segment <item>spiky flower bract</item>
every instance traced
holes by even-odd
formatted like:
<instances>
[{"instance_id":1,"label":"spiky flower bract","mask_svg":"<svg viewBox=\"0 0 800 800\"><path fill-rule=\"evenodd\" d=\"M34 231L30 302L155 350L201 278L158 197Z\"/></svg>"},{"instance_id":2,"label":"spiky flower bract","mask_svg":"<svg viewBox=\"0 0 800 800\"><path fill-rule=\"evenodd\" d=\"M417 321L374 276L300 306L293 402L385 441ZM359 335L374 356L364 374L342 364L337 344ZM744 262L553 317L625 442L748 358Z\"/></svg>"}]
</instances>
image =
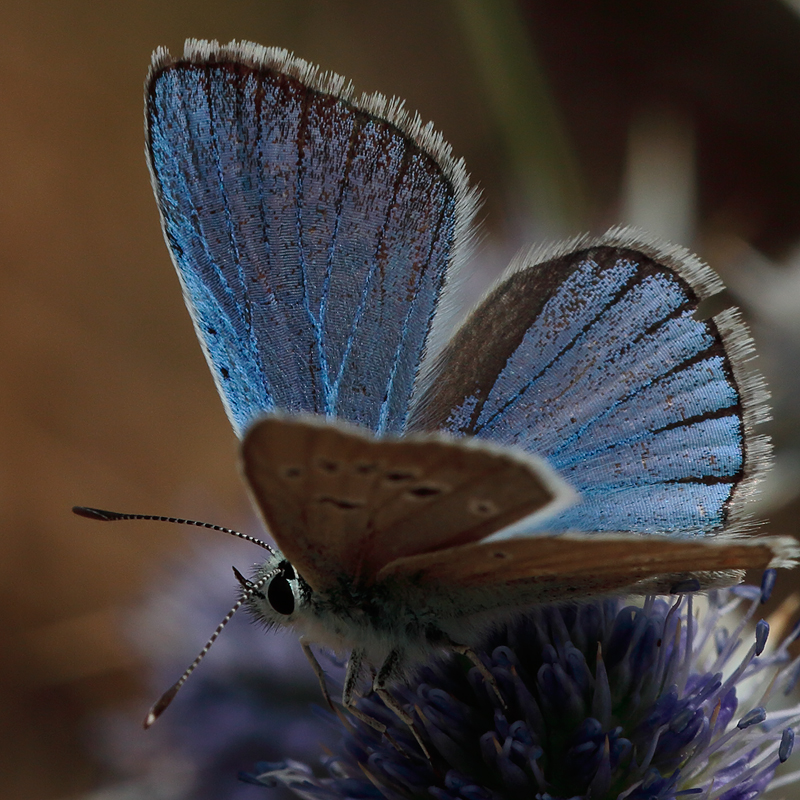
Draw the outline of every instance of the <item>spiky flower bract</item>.
<instances>
[{"instance_id":1,"label":"spiky flower bract","mask_svg":"<svg viewBox=\"0 0 800 800\"><path fill-rule=\"evenodd\" d=\"M493 800L501 798L665 800L695 794L706 800L754 800L770 786L778 766L790 756L794 736L791 726L800 719L800 705L779 708L797 681L800 670L787 651L800 632L798 625L773 650L765 650L769 627L763 619L751 628L759 606L771 588L775 574L768 572L761 590L750 586L711 592L705 603L691 597L649 597L635 604L618 598L573 605L538 607L492 633L479 654L497 682L499 696L464 656L450 657L420 668L410 682L393 690L413 718L431 758L425 757L410 731L372 694L359 701L359 709L388 726L388 737L353 719L342 729L339 747L325 761L329 775L317 778L307 766L294 762L261 765L252 782L289 787L302 797L329 800L348 798L435 798L439 800ZM734 616L734 629L723 627Z\"/></svg>"}]
</instances>

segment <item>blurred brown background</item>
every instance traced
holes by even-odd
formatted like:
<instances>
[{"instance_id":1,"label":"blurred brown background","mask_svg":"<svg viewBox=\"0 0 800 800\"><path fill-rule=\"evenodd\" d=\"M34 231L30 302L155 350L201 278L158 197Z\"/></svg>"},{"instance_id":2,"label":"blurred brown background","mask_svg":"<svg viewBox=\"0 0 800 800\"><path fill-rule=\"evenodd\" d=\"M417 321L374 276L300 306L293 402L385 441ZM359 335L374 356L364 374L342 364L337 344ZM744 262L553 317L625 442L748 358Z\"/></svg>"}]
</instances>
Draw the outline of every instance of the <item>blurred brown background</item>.
<instances>
[{"instance_id":1,"label":"blurred brown background","mask_svg":"<svg viewBox=\"0 0 800 800\"><path fill-rule=\"evenodd\" d=\"M359 89L399 95L439 128L484 190L483 239L465 298L472 297L524 243L635 221L698 250L724 275L752 324L775 397L779 468L762 507L775 532L795 532L798 511L800 348L800 114L800 17L789 1L610 2L409 0L378 4L360 0L125 1L113 4L32 1L0 7L0 144L0 241L2 245L2 456L0 460L2 631L0 742L0 796L29 799L80 797L103 783L103 775L83 744L86 717L140 693L140 660L121 633L119 609L134 603L157 563L205 534L153 525L103 526L70 515L73 503L199 518L234 526L248 524L246 500L235 468L236 446L191 328L161 234L143 156L142 85L151 52L158 44L180 52L184 38L247 39L284 48L352 79Z\"/></svg>"}]
</instances>

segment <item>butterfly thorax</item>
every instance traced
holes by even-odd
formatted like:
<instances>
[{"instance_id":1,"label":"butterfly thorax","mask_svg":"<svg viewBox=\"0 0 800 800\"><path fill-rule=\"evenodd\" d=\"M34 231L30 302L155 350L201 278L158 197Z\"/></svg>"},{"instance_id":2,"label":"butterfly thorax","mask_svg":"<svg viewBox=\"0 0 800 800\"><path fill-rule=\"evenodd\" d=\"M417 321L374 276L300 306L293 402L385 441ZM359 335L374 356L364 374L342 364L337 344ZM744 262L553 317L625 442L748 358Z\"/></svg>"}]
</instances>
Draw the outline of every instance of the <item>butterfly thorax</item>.
<instances>
[{"instance_id":1,"label":"butterfly thorax","mask_svg":"<svg viewBox=\"0 0 800 800\"><path fill-rule=\"evenodd\" d=\"M369 663L379 666L391 652L402 653L403 665L408 666L454 644L473 647L482 640L487 631L521 613L526 608L541 602L541 588L520 583L474 589L465 593L445 587L422 585L413 580L391 578L363 584L341 577L333 587L323 592L315 591L280 552L276 551L256 571L252 579L255 583L271 572L276 573L257 594L253 594L247 604L252 614L269 627L278 626L291 628L306 641L343 653L359 650Z\"/></svg>"},{"instance_id":2,"label":"butterfly thorax","mask_svg":"<svg viewBox=\"0 0 800 800\"><path fill-rule=\"evenodd\" d=\"M275 573L258 592L252 593L246 604L253 615L268 626L290 627L307 640L340 652L357 648L363 650L370 661L380 663L390 651L399 648L409 654L428 652L446 645L452 639L447 631L447 621L461 615L456 613L455 606L444 612L440 598L406 581L387 580L366 585L341 578L333 588L323 592L315 591L277 550L256 571L252 579L256 583L271 573Z\"/></svg>"}]
</instances>

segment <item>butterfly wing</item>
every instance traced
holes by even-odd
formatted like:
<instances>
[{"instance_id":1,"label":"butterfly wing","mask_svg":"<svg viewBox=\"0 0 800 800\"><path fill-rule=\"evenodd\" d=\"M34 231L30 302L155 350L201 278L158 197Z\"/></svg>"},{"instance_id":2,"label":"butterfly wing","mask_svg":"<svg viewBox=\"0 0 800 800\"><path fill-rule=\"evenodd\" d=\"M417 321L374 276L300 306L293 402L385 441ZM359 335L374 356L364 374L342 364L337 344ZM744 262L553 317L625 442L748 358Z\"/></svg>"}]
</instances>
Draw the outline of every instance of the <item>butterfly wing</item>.
<instances>
[{"instance_id":1,"label":"butterfly wing","mask_svg":"<svg viewBox=\"0 0 800 800\"><path fill-rule=\"evenodd\" d=\"M545 458L580 495L581 501L546 523L547 531L632 531L644 533L696 534L721 530L742 520L742 501L767 462L767 441L752 434L752 425L766 416L766 393L758 377L747 377L742 365L750 349L750 340L736 312L730 310L709 319L698 318L698 304L723 287L714 273L683 249L661 247L625 231L612 231L600 241L579 243L538 264L517 269L484 300L440 355L437 378L428 384L410 414L409 431L442 430L457 435L471 435L522 448Z\"/></svg>"},{"instance_id":2,"label":"butterfly wing","mask_svg":"<svg viewBox=\"0 0 800 800\"><path fill-rule=\"evenodd\" d=\"M357 585L370 583L379 570L393 560L479 540L535 512L546 512L568 501L572 494L542 461L476 441L457 441L440 435L379 439L361 429L316 418L272 415L253 425L241 445L244 473L256 503L281 550L307 582L318 592L339 586L345 578Z\"/></svg>"},{"instance_id":3,"label":"butterfly wing","mask_svg":"<svg viewBox=\"0 0 800 800\"><path fill-rule=\"evenodd\" d=\"M800 552L796 541L790 537L739 538L723 536L700 539L650 536L629 533L567 534L556 536L513 538L501 541L476 543L398 559L381 570L377 580L404 581L434 591L444 586L454 597L480 589L486 592L507 594L511 602L555 602L609 593L671 593L682 580L695 579L701 589L738 583L744 570L795 566Z\"/></svg>"},{"instance_id":4,"label":"butterfly wing","mask_svg":"<svg viewBox=\"0 0 800 800\"><path fill-rule=\"evenodd\" d=\"M189 40L184 57L176 60L164 50L156 51L146 87L147 152L164 231L198 335L233 426L240 436L254 419L273 409L334 415L380 432L400 432L439 295L476 198L468 191L463 162L455 162L440 136L379 95L353 100L351 89L336 75L322 74L284 51L234 43L226 46Z\"/></svg>"}]
</instances>

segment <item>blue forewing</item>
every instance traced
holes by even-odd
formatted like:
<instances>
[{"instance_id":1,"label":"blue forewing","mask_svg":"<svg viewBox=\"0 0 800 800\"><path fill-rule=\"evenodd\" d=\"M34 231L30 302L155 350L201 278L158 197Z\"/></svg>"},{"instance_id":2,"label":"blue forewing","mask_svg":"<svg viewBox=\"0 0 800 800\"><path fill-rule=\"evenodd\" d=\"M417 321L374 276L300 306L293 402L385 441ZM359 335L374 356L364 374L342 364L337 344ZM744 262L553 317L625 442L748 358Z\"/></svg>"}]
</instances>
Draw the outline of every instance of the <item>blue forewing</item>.
<instances>
[{"instance_id":1,"label":"blue forewing","mask_svg":"<svg viewBox=\"0 0 800 800\"><path fill-rule=\"evenodd\" d=\"M356 99L341 79L321 73L283 51L248 45L222 47L189 41L184 59L174 59L165 51L156 51L146 88L147 152L164 231L194 324L232 424L240 436L256 418L274 409L334 416L380 432L401 432L436 305L474 205L462 163L454 161L441 137L404 113L401 105L376 95Z\"/></svg>"}]
</instances>

